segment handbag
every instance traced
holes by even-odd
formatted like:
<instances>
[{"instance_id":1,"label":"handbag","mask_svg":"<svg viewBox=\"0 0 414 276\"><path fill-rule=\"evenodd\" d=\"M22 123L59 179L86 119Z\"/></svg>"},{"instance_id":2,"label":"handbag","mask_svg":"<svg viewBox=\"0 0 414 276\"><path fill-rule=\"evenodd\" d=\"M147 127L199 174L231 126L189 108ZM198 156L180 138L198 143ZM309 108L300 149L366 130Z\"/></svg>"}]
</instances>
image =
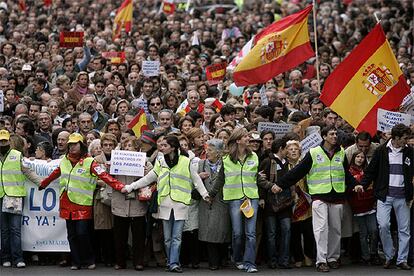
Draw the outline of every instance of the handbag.
<instances>
[{"instance_id":1,"label":"handbag","mask_svg":"<svg viewBox=\"0 0 414 276\"><path fill-rule=\"evenodd\" d=\"M15 214L21 215L23 210L23 197L11 197L6 195L3 197L2 206L2 212L6 213Z\"/></svg>"},{"instance_id":2,"label":"handbag","mask_svg":"<svg viewBox=\"0 0 414 276\"><path fill-rule=\"evenodd\" d=\"M111 189L113 188L108 185L104 186L106 187L101 187L98 192L98 199L100 199L100 202L105 205L107 206L111 206L112 194L113 190Z\"/></svg>"},{"instance_id":3,"label":"handbag","mask_svg":"<svg viewBox=\"0 0 414 276\"><path fill-rule=\"evenodd\" d=\"M269 189L267 194L268 200L268 201L273 212L278 212L292 206L294 203L294 199L292 196L291 190L290 189L286 189L282 190L282 192L275 194ZM270 172L270 182L275 183L277 179L277 164L275 160L271 159Z\"/></svg>"},{"instance_id":4,"label":"handbag","mask_svg":"<svg viewBox=\"0 0 414 276\"><path fill-rule=\"evenodd\" d=\"M154 192L156 191L156 185L155 183L148 186L138 189L137 198L140 201L150 201Z\"/></svg>"}]
</instances>

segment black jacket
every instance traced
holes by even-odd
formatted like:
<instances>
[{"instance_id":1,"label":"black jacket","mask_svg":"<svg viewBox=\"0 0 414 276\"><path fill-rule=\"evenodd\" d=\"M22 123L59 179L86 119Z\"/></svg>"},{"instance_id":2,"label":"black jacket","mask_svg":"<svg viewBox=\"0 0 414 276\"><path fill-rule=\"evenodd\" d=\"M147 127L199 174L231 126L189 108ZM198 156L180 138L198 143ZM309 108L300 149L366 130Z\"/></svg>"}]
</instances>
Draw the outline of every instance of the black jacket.
<instances>
[{"instance_id":1,"label":"black jacket","mask_svg":"<svg viewBox=\"0 0 414 276\"><path fill-rule=\"evenodd\" d=\"M374 183L373 187L376 198L384 202L388 194L389 182L389 173L390 169L389 162L389 154L387 142L377 148L373 155L372 159L364 173L361 183L366 189L373 180ZM406 146L403 150L403 169L405 189L405 196L407 202L413 199L413 188L414 164L414 152L413 148Z\"/></svg>"}]
</instances>

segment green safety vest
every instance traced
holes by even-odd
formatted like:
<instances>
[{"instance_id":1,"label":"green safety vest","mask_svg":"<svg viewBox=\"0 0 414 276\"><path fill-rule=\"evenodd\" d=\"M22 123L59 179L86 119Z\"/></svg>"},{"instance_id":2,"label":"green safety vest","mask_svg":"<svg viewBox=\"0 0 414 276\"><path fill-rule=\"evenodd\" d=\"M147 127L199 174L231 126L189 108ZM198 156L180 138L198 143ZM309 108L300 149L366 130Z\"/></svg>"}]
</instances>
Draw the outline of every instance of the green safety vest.
<instances>
[{"instance_id":1,"label":"green safety vest","mask_svg":"<svg viewBox=\"0 0 414 276\"><path fill-rule=\"evenodd\" d=\"M157 183L158 197L157 200L159 205L163 199L169 195L173 201L184 203L184 204L189 205L191 200L191 194L193 187L190 170L190 158L180 155L178 162L172 169L165 165L162 165L158 159L154 167L154 171L158 177Z\"/></svg>"},{"instance_id":2,"label":"green safety vest","mask_svg":"<svg viewBox=\"0 0 414 276\"><path fill-rule=\"evenodd\" d=\"M1 171L0 169L1 177L0 194L0 198L3 198L5 195L17 197L22 197L26 196L26 192L25 183L26 179L25 175L21 172L21 163L22 153L16 150L11 149L6 156L1 166Z\"/></svg>"},{"instance_id":3,"label":"green safety vest","mask_svg":"<svg viewBox=\"0 0 414 276\"><path fill-rule=\"evenodd\" d=\"M227 154L223 159L223 163L225 178L225 183L223 187L223 200L234 200L241 199L245 197L252 199L259 198L258 192L257 181L257 176L259 161L257 156L254 152L250 156L246 157L245 161L241 164L240 162L234 163Z\"/></svg>"},{"instance_id":4,"label":"green safety vest","mask_svg":"<svg viewBox=\"0 0 414 276\"><path fill-rule=\"evenodd\" d=\"M95 160L91 157L84 158L82 166L79 162L73 167L70 161L69 161L65 155L60 164L61 175L60 178L60 196L66 190L68 197L70 201L79 205L89 206L93 206L93 197L94 191L96 187L96 176L90 173L91 164Z\"/></svg>"},{"instance_id":5,"label":"green safety vest","mask_svg":"<svg viewBox=\"0 0 414 276\"><path fill-rule=\"evenodd\" d=\"M330 160L320 145L318 147L310 149L310 153L312 158L312 167L310 171L307 176L307 183L310 195L319 194L326 194L332 191L332 187L336 192L341 193L345 192L345 173L343 165L345 154L344 150L341 147L341 150L335 153L336 154Z\"/></svg>"}]
</instances>

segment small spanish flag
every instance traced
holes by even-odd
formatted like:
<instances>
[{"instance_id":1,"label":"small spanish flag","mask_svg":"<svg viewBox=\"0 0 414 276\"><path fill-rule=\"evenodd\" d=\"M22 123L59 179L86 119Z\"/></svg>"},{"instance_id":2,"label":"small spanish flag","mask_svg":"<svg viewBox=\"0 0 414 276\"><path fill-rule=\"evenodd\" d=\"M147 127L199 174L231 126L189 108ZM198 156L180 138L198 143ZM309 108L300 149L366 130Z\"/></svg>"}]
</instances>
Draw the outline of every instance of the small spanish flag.
<instances>
[{"instance_id":1,"label":"small spanish flag","mask_svg":"<svg viewBox=\"0 0 414 276\"><path fill-rule=\"evenodd\" d=\"M221 110L223 106L223 104L216 98L211 104L211 106L215 108L215 109L218 114Z\"/></svg>"},{"instance_id":2,"label":"small spanish flag","mask_svg":"<svg viewBox=\"0 0 414 276\"><path fill-rule=\"evenodd\" d=\"M128 128L133 130L135 134L135 136L139 138L144 131L149 129L147 124L147 120L146 115L144 109L141 109L139 112L132 121L128 124Z\"/></svg>"},{"instance_id":3,"label":"small spanish flag","mask_svg":"<svg viewBox=\"0 0 414 276\"><path fill-rule=\"evenodd\" d=\"M163 12L168 15L173 14L175 10L175 7L174 0L164 0L162 6L163 4L162 8Z\"/></svg>"},{"instance_id":4,"label":"small spanish flag","mask_svg":"<svg viewBox=\"0 0 414 276\"><path fill-rule=\"evenodd\" d=\"M131 0L125 0L118 9L114 20L113 33L113 39L119 38L121 34L122 29L124 28L126 32L130 32L132 28L133 6L133 1Z\"/></svg>"},{"instance_id":5,"label":"small spanish flag","mask_svg":"<svg viewBox=\"0 0 414 276\"><path fill-rule=\"evenodd\" d=\"M405 96L409 93L410 89L387 40L384 31L379 23L374 28L348 56L343 62L339 64L326 80L320 98L326 105L330 107L351 125L359 131L366 131L373 135L377 132L377 114L378 108L389 110L399 109L398 108Z\"/></svg>"},{"instance_id":6,"label":"small spanish flag","mask_svg":"<svg viewBox=\"0 0 414 276\"><path fill-rule=\"evenodd\" d=\"M308 14L312 11L313 5L311 5L299 12L286 17L270 25L255 36L253 43L253 47L250 51L241 61L234 70L233 75L234 82L238 86L245 86L254 84L265 83L270 79L281 73L289 70L302 63L315 55L310 43L308 28Z\"/></svg>"},{"instance_id":7,"label":"small spanish flag","mask_svg":"<svg viewBox=\"0 0 414 276\"><path fill-rule=\"evenodd\" d=\"M52 4L52 0L44 0L44 6L47 7L51 6Z\"/></svg>"},{"instance_id":8,"label":"small spanish flag","mask_svg":"<svg viewBox=\"0 0 414 276\"><path fill-rule=\"evenodd\" d=\"M27 6L25 0L19 0L18 2L19 8L21 12L26 12Z\"/></svg>"}]
</instances>

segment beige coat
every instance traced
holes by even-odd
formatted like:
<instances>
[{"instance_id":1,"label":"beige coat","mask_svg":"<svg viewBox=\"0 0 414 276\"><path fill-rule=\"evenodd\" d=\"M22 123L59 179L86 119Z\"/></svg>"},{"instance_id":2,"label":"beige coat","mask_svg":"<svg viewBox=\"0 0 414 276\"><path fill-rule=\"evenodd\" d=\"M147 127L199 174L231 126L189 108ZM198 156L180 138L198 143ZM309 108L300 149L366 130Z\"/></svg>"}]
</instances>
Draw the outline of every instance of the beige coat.
<instances>
[{"instance_id":1,"label":"beige coat","mask_svg":"<svg viewBox=\"0 0 414 276\"><path fill-rule=\"evenodd\" d=\"M126 199L126 194L123 194L117 191L113 191L112 196L111 204L112 214L117 216L124 217L138 217L143 216L146 214L148 207L148 202L143 202L136 199L138 192L138 190L132 192L135 199ZM118 175L114 177L126 185L139 179L141 177L129 176L122 176ZM150 171L153 167L151 163L147 161L146 166L146 171Z\"/></svg>"},{"instance_id":2,"label":"beige coat","mask_svg":"<svg viewBox=\"0 0 414 276\"><path fill-rule=\"evenodd\" d=\"M97 195L100 189L106 185L103 181L97 179L97 187L95 191L94 198L94 204L93 208L94 216L94 229L99 230L107 230L113 228L113 217L111 211L111 207L103 204L98 198L97 200ZM101 154L95 157L95 161L100 164L104 168L107 161L105 156L102 152Z\"/></svg>"}]
</instances>

